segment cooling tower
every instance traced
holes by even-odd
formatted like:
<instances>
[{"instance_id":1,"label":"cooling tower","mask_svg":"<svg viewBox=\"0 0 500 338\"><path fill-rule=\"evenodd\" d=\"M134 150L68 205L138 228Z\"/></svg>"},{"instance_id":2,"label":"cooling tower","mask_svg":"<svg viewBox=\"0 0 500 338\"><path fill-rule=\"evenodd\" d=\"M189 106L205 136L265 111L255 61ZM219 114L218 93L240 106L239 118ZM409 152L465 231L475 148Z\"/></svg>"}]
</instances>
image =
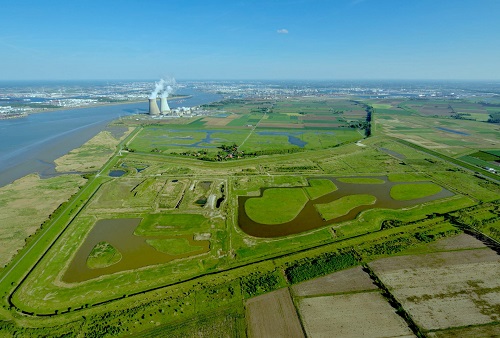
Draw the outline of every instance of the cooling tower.
<instances>
[{"instance_id":1,"label":"cooling tower","mask_svg":"<svg viewBox=\"0 0 500 338\"><path fill-rule=\"evenodd\" d=\"M160 109L162 114L169 113L170 111L170 109L167 101L167 97L161 97L160 104Z\"/></svg>"},{"instance_id":2,"label":"cooling tower","mask_svg":"<svg viewBox=\"0 0 500 338\"><path fill-rule=\"evenodd\" d=\"M159 115L160 113L160 111L157 104L156 99L157 98L151 99L150 97L149 102L149 114L152 115Z\"/></svg>"}]
</instances>

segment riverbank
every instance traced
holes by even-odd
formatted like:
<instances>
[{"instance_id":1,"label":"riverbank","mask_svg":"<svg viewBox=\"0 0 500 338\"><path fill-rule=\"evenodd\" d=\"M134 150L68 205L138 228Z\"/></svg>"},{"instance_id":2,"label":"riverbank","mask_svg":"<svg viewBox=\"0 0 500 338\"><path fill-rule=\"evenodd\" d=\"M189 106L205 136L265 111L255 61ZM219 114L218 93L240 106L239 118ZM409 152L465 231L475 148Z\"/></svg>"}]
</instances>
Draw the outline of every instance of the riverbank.
<instances>
[{"instance_id":1,"label":"riverbank","mask_svg":"<svg viewBox=\"0 0 500 338\"><path fill-rule=\"evenodd\" d=\"M107 129L100 132L80 147L72 150L67 154L55 160L56 167L55 170L59 173L69 173L74 172L85 173L94 172L100 169L106 162L114 152L121 141L132 132L136 128L130 127L115 127L116 130L110 130L113 128L108 126Z\"/></svg>"},{"instance_id":2,"label":"riverbank","mask_svg":"<svg viewBox=\"0 0 500 338\"><path fill-rule=\"evenodd\" d=\"M136 114L148 114L148 102L142 100L134 103L108 103L92 107L83 107L72 109L56 109L47 114L43 112L29 115L23 118L0 120L0 188L22 177L36 172L42 179L61 175L55 169L54 161L85 143L100 132L106 129L110 122L124 116L128 116ZM180 106L193 107L221 100L222 96L192 90L188 90L186 95L174 97L170 101L170 108L176 108Z\"/></svg>"},{"instance_id":3,"label":"riverbank","mask_svg":"<svg viewBox=\"0 0 500 338\"><path fill-rule=\"evenodd\" d=\"M114 102L96 102L96 103L79 106L62 106L58 108L35 108L32 110L26 112L13 114L0 114L0 120L9 120L21 118L24 118L32 114L47 113L57 111L92 108L101 107L121 105L129 104L142 103L148 103L148 100L140 99L142 100L130 100ZM168 98L169 101L173 101L184 100L192 98L192 95L180 95L174 96Z\"/></svg>"}]
</instances>

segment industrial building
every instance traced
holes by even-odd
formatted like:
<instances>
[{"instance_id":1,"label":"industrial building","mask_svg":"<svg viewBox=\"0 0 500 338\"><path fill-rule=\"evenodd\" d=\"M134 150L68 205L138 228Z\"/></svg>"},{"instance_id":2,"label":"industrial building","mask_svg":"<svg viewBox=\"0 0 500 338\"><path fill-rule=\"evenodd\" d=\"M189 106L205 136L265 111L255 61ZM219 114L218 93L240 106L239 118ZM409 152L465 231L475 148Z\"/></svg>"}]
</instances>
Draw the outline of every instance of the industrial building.
<instances>
[{"instance_id":1,"label":"industrial building","mask_svg":"<svg viewBox=\"0 0 500 338\"><path fill-rule=\"evenodd\" d=\"M159 114L165 115L170 114L171 110L168 104L167 98L166 96L162 96L160 100L160 109L158 106L157 102L157 98L149 98L149 114L152 115L161 115Z\"/></svg>"}]
</instances>

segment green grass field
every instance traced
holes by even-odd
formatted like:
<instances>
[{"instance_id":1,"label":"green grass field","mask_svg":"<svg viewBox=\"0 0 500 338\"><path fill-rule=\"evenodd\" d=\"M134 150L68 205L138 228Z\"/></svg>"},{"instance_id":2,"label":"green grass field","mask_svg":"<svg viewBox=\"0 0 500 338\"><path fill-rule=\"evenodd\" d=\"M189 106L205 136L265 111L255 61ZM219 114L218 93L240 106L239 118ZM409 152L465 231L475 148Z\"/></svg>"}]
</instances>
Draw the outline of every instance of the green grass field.
<instances>
[{"instance_id":1,"label":"green grass field","mask_svg":"<svg viewBox=\"0 0 500 338\"><path fill-rule=\"evenodd\" d=\"M500 171L500 164L498 164L498 162L489 161L468 155L467 155L459 158L459 159L471 164L472 164L480 168L492 168L496 170Z\"/></svg>"},{"instance_id":2,"label":"green grass field","mask_svg":"<svg viewBox=\"0 0 500 338\"><path fill-rule=\"evenodd\" d=\"M392 198L396 200L409 200L421 198L434 195L442 190L441 186L431 183L425 183L421 184L403 184L397 185L391 188L391 192L390 193Z\"/></svg>"},{"instance_id":3,"label":"green grass field","mask_svg":"<svg viewBox=\"0 0 500 338\"><path fill-rule=\"evenodd\" d=\"M324 195L337 190L337 188L334 183L330 180L324 179L310 179L309 181L310 187L306 187L304 188L308 195L311 200L317 199L318 198Z\"/></svg>"},{"instance_id":4,"label":"green grass field","mask_svg":"<svg viewBox=\"0 0 500 338\"><path fill-rule=\"evenodd\" d=\"M293 220L299 213L308 201L308 198L303 189L299 188L272 188L264 191L263 196L258 198L253 198L246 201L245 206L245 210L247 214L253 221L264 224L278 224L287 222Z\"/></svg>"},{"instance_id":5,"label":"green grass field","mask_svg":"<svg viewBox=\"0 0 500 338\"><path fill-rule=\"evenodd\" d=\"M326 130L311 128L299 131L285 127L277 129L278 126L261 128L252 131L252 128L243 129L217 128L206 126L203 130L199 126L171 125L165 125L164 127L152 126L144 128L136 138L127 146L137 152L150 152L155 151L164 153L207 152L211 154L217 153L222 145L238 144L240 150L246 152L252 152L266 150L279 150L285 148L319 149L337 146L342 143L357 141L362 137L356 130L339 128Z\"/></svg>"},{"instance_id":6,"label":"green grass field","mask_svg":"<svg viewBox=\"0 0 500 338\"><path fill-rule=\"evenodd\" d=\"M76 193L85 181L81 176L75 175L65 175L47 179L42 179L36 175L29 175L14 182L4 187L0 188L0 221L1 225L0 230L0 266L3 267L11 260L15 253L20 251L26 243L26 239L36 233L57 209L60 205L69 199L72 194Z\"/></svg>"},{"instance_id":7,"label":"green grass field","mask_svg":"<svg viewBox=\"0 0 500 338\"><path fill-rule=\"evenodd\" d=\"M375 196L364 194L360 194L356 195L352 195L346 196L334 201L327 204L319 204L315 205L318 211L325 220L330 220L347 214L353 209L359 206L366 205L374 204L376 200Z\"/></svg>"},{"instance_id":8,"label":"green grass field","mask_svg":"<svg viewBox=\"0 0 500 338\"><path fill-rule=\"evenodd\" d=\"M171 214L167 213L160 213L158 214L149 214L145 215L141 222L134 232L135 235L149 236L162 235L180 235L191 234L197 231L207 230L209 228L207 219L202 214L181 214L175 213Z\"/></svg>"},{"instance_id":9,"label":"green grass field","mask_svg":"<svg viewBox=\"0 0 500 338\"><path fill-rule=\"evenodd\" d=\"M198 251L203 250L203 248L199 246L195 246L191 245L188 239L184 238L169 238L167 239L154 239L146 240L146 244L147 243L152 246L157 250L161 252L169 254L174 256L181 255Z\"/></svg>"},{"instance_id":10,"label":"green grass field","mask_svg":"<svg viewBox=\"0 0 500 338\"><path fill-rule=\"evenodd\" d=\"M422 174L416 173L404 173L402 174L397 173L393 174L389 174L388 177L389 181L394 182L413 182L424 181L429 180L427 179L429 178Z\"/></svg>"},{"instance_id":11,"label":"green grass field","mask_svg":"<svg viewBox=\"0 0 500 338\"><path fill-rule=\"evenodd\" d=\"M384 184L385 182L384 180L375 178L365 178L350 177L346 178L340 178L338 179L340 182L356 184Z\"/></svg>"}]
</instances>

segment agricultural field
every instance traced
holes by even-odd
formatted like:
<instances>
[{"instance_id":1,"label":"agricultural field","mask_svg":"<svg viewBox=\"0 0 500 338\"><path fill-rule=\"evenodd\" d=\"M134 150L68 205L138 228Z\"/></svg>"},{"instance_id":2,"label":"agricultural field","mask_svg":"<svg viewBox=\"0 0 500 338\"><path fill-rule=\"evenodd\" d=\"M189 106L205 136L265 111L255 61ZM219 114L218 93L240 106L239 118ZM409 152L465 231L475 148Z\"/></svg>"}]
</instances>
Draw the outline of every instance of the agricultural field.
<instances>
[{"instance_id":1,"label":"agricultural field","mask_svg":"<svg viewBox=\"0 0 500 338\"><path fill-rule=\"evenodd\" d=\"M323 149L358 140L362 138L365 132L368 106L356 101L344 100L317 100L281 101L240 100L224 101L219 105L210 105L210 109L215 109L216 115L196 119L188 124L157 124L145 126L137 137L128 145L129 149L138 152L150 152L182 155L213 159L224 145L237 145L239 153L226 152L222 158L215 158L220 161L230 155L236 157L253 156L267 153L271 154L309 149Z\"/></svg>"},{"instance_id":2,"label":"agricultural field","mask_svg":"<svg viewBox=\"0 0 500 338\"><path fill-rule=\"evenodd\" d=\"M477 325L496 324L499 318L498 305L500 300L498 276L500 272L500 260L497 253L483 245L478 245L475 239L469 238L472 243L463 243L462 249L468 249L457 251L432 253L412 256L403 256L384 259L370 263L371 268L411 315L417 325L426 331L433 331Z\"/></svg>"},{"instance_id":3,"label":"agricultural field","mask_svg":"<svg viewBox=\"0 0 500 338\"><path fill-rule=\"evenodd\" d=\"M302 315L305 329L309 336L314 337L320 337L327 336L333 332L343 337L359 337L364 335L369 330L370 336L377 337L400 336L412 336L412 333L402 318L397 315L394 310L384 299L380 294L371 292L366 293L361 293L344 295L311 297L300 300L299 306L299 310Z\"/></svg>"},{"instance_id":4,"label":"agricultural field","mask_svg":"<svg viewBox=\"0 0 500 338\"><path fill-rule=\"evenodd\" d=\"M426 99L398 100L391 99L389 100L372 100L368 101L378 113L385 114L395 114L402 115L407 114L417 115L422 117L445 118L450 118L483 122L488 121L491 113L499 109L490 107L483 102L474 102L473 100L461 99L452 99L448 100L440 99Z\"/></svg>"},{"instance_id":5,"label":"agricultural field","mask_svg":"<svg viewBox=\"0 0 500 338\"><path fill-rule=\"evenodd\" d=\"M460 157L459 159L477 166L481 168L490 168L496 171L500 171L500 150L481 150L471 154Z\"/></svg>"},{"instance_id":6,"label":"agricultural field","mask_svg":"<svg viewBox=\"0 0 500 338\"><path fill-rule=\"evenodd\" d=\"M358 267L351 268L330 274L294 285L291 289L294 296L299 297L318 296L328 294L337 294L361 291L377 290L376 286L370 278L369 275L364 272L361 267L357 266Z\"/></svg>"},{"instance_id":7,"label":"agricultural field","mask_svg":"<svg viewBox=\"0 0 500 338\"><path fill-rule=\"evenodd\" d=\"M495 336L499 333L497 295L498 255L480 241L469 235L462 234L403 251L401 256L372 260L367 268L355 267L293 285L290 290L295 307L307 336L327 336L333 332L343 337L363 337L369 331L371 336L419 336L444 337L459 333L465 336ZM280 311L276 308L283 300L278 301L277 296L289 298L286 288L261 296L251 298L246 304L258 304L263 307L251 314L259 318L259 327L277 335L276 329L281 329L296 322L294 311ZM269 299L274 299L274 303L263 305ZM480 283L477 276L483 276ZM292 313L288 318L284 313ZM262 314L270 309L270 313ZM471 316L461 315L467 313Z\"/></svg>"},{"instance_id":8,"label":"agricultural field","mask_svg":"<svg viewBox=\"0 0 500 338\"><path fill-rule=\"evenodd\" d=\"M383 130L385 134L406 140L429 149L435 150L447 156L458 157L470 154L471 149L481 150L486 149L500 149L500 143L497 136L500 131L497 123L487 123L489 112L483 105L471 102L453 101L412 100L392 102L376 101L374 109L377 116L375 130L379 128ZM463 111L472 111L475 117L467 118L460 117Z\"/></svg>"},{"instance_id":9,"label":"agricultural field","mask_svg":"<svg viewBox=\"0 0 500 338\"><path fill-rule=\"evenodd\" d=\"M288 290L285 288L267 294L254 297L246 301L246 317L248 322L249 332L249 337L304 337L301 325Z\"/></svg>"},{"instance_id":10,"label":"agricultural field","mask_svg":"<svg viewBox=\"0 0 500 338\"><path fill-rule=\"evenodd\" d=\"M205 106L213 113L197 118L161 120L120 120L121 138L103 134L62 160L67 168L80 167L93 148L103 150L98 163L90 165L85 176L66 175L44 180L30 176L0 190L1 221L13 225L2 232L6 253L19 250L19 255L3 255L5 267L1 272L0 333L34 336L195 336L327 336L333 331L353 338L367 333L382 336L444 336L451 332L480 333L498 332L498 254L492 250L500 238L500 186L494 173L488 176L468 157L495 165L498 155L498 126L484 121L459 119L448 115L478 108L457 103L404 100L367 100L308 97L276 100L252 99L227 100ZM29 191L36 191L36 201Z\"/></svg>"}]
</instances>

